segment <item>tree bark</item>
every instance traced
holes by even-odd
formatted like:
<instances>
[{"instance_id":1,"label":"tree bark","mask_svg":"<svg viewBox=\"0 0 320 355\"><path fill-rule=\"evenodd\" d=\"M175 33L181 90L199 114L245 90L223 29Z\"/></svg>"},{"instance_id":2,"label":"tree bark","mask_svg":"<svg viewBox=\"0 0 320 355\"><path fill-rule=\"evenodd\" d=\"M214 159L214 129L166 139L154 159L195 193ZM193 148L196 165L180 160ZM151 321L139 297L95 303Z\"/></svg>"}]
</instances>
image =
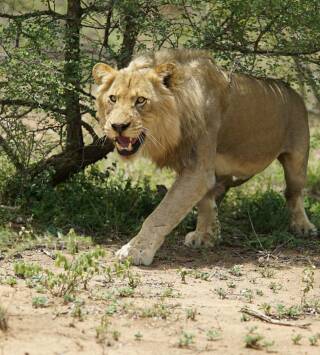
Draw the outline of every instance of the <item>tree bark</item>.
<instances>
[{"instance_id":1,"label":"tree bark","mask_svg":"<svg viewBox=\"0 0 320 355\"><path fill-rule=\"evenodd\" d=\"M82 12L80 0L68 0L68 4L66 20L65 35L65 62L64 67L65 95L65 107L67 126L66 151L74 151L83 148L83 138L81 120L80 98L79 95L81 72L80 74L80 38L81 18Z\"/></svg>"},{"instance_id":2,"label":"tree bark","mask_svg":"<svg viewBox=\"0 0 320 355\"><path fill-rule=\"evenodd\" d=\"M139 32L139 25L138 14L134 6L129 13L124 16L125 27L124 29L123 38L117 62L119 69L126 67L129 63L131 61Z\"/></svg>"}]
</instances>

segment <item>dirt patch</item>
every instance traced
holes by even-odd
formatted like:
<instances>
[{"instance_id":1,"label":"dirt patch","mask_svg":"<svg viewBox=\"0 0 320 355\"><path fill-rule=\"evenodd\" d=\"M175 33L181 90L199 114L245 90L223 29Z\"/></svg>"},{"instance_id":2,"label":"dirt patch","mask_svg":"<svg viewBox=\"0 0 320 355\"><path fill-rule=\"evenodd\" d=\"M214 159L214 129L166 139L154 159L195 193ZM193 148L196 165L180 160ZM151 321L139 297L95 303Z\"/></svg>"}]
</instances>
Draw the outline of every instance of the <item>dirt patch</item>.
<instances>
[{"instance_id":1,"label":"dirt patch","mask_svg":"<svg viewBox=\"0 0 320 355\"><path fill-rule=\"evenodd\" d=\"M318 311L320 275L318 268L320 258L314 255L299 253L280 253L274 255L247 253L229 248L204 252L192 251L184 247L175 246L163 249L152 267L131 267L130 271L139 281L134 287L130 287L127 279L118 276L110 283L103 273L96 274L88 285L87 290L77 290L75 299L69 300L54 296L40 286L33 286L25 280L14 277L13 260L1 261L0 304L6 309L8 320L8 331L0 331L0 355L87 354L212 354L251 354L258 350L288 354L319 354L318 337L320 326ZM38 263L45 268L57 270L51 257L39 250L21 252L21 260L28 263ZM270 318L292 323L297 326L276 325L264 322L252 316L245 315L240 311L245 307L270 315ZM111 256L102 261L104 270L115 261ZM15 278L17 284L9 286L10 277ZM108 252L118 247L107 247ZM307 323L306 329L298 327Z\"/></svg>"}]
</instances>

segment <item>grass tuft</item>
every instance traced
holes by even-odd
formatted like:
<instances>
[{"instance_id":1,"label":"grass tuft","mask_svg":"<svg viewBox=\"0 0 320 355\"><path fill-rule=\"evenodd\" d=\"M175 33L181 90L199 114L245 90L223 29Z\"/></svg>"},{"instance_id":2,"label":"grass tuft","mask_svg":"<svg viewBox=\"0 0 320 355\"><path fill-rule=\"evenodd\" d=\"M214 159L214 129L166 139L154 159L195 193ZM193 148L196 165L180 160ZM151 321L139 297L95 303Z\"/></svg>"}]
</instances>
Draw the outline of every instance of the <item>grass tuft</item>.
<instances>
[{"instance_id":1,"label":"grass tuft","mask_svg":"<svg viewBox=\"0 0 320 355\"><path fill-rule=\"evenodd\" d=\"M4 332L6 332L8 329L9 328L8 323L8 315L7 311L4 307L0 305L0 330Z\"/></svg>"}]
</instances>

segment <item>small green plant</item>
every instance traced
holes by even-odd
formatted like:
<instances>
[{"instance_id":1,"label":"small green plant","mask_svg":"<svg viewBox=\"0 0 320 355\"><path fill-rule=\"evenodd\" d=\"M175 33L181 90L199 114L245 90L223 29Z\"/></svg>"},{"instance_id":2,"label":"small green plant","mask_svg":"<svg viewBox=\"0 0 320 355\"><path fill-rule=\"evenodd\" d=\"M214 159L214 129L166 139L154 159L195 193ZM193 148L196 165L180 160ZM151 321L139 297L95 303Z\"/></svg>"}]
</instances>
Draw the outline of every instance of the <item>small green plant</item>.
<instances>
[{"instance_id":1,"label":"small green plant","mask_svg":"<svg viewBox=\"0 0 320 355\"><path fill-rule=\"evenodd\" d=\"M35 308L44 308L48 306L48 301L47 297L43 296L37 296L32 298L32 306Z\"/></svg>"},{"instance_id":2,"label":"small green plant","mask_svg":"<svg viewBox=\"0 0 320 355\"><path fill-rule=\"evenodd\" d=\"M309 300L304 303L301 307L302 311L307 312L305 313L316 314L320 314L320 299L316 298L315 299Z\"/></svg>"},{"instance_id":3,"label":"small green plant","mask_svg":"<svg viewBox=\"0 0 320 355\"><path fill-rule=\"evenodd\" d=\"M109 321L107 317L105 316L103 316L100 321L99 327L98 325L96 328L96 338L98 343L104 343L107 337L108 329L109 325Z\"/></svg>"},{"instance_id":4,"label":"small green plant","mask_svg":"<svg viewBox=\"0 0 320 355\"><path fill-rule=\"evenodd\" d=\"M117 298L117 296L114 291L111 291L107 290L107 291L100 293L97 295L95 296L99 299L106 301L115 301Z\"/></svg>"},{"instance_id":5,"label":"small green plant","mask_svg":"<svg viewBox=\"0 0 320 355\"><path fill-rule=\"evenodd\" d=\"M39 284L36 284L35 288L36 292L43 294L46 293L46 290L43 285Z\"/></svg>"},{"instance_id":6,"label":"small green plant","mask_svg":"<svg viewBox=\"0 0 320 355\"><path fill-rule=\"evenodd\" d=\"M243 322L247 322L251 320L251 317L245 313L242 313L241 316L240 321Z\"/></svg>"},{"instance_id":7,"label":"small green plant","mask_svg":"<svg viewBox=\"0 0 320 355\"><path fill-rule=\"evenodd\" d=\"M71 312L71 316L78 319L79 321L83 321L84 319L84 315L83 308L84 302L80 300L75 300L72 311Z\"/></svg>"},{"instance_id":8,"label":"small green plant","mask_svg":"<svg viewBox=\"0 0 320 355\"><path fill-rule=\"evenodd\" d=\"M275 274L275 271L272 269L268 267L263 267L259 269L259 271L262 277L265 278L273 278Z\"/></svg>"},{"instance_id":9,"label":"small green plant","mask_svg":"<svg viewBox=\"0 0 320 355\"><path fill-rule=\"evenodd\" d=\"M263 305L262 303L260 307L259 307L265 314L270 316L271 314L272 306L268 303L263 303Z\"/></svg>"},{"instance_id":10,"label":"small green plant","mask_svg":"<svg viewBox=\"0 0 320 355\"><path fill-rule=\"evenodd\" d=\"M301 311L301 307L297 306L293 305L295 306L286 307L286 306L282 304L278 304L276 307L276 314L277 318L281 319L284 318L294 319L298 319L302 312Z\"/></svg>"},{"instance_id":11,"label":"small green plant","mask_svg":"<svg viewBox=\"0 0 320 355\"><path fill-rule=\"evenodd\" d=\"M179 269L178 272L180 276L181 280L182 283L186 283L186 276L190 274L190 270L183 269Z\"/></svg>"},{"instance_id":12,"label":"small green plant","mask_svg":"<svg viewBox=\"0 0 320 355\"><path fill-rule=\"evenodd\" d=\"M117 295L118 293L119 297L132 297L134 293L134 289L132 287L126 286L128 287L122 287L117 290Z\"/></svg>"},{"instance_id":13,"label":"small green plant","mask_svg":"<svg viewBox=\"0 0 320 355\"><path fill-rule=\"evenodd\" d=\"M4 307L0 305L0 330L4 332L6 332L8 329L8 315L7 311Z\"/></svg>"},{"instance_id":14,"label":"small green plant","mask_svg":"<svg viewBox=\"0 0 320 355\"><path fill-rule=\"evenodd\" d=\"M193 273L192 271L192 276L196 279L200 279L205 281L209 281L209 280L211 277L210 273L197 270L196 269Z\"/></svg>"},{"instance_id":15,"label":"small green plant","mask_svg":"<svg viewBox=\"0 0 320 355\"><path fill-rule=\"evenodd\" d=\"M230 274L234 276L239 277L243 275L242 269L241 265L234 265L229 271Z\"/></svg>"},{"instance_id":16,"label":"small green plant","mask_svg":"<svg viewBox=\"0 0 320 355\"><path fill-rule=\"evenodd\" d=\"M39 265L35 264L28 263L22 262L18 262L14 264L14 271L16 276L20 278L25 279L30 278L39 274L41 270L41 268Z\"/></svg>"},{"instance_id":17,"label":"small green plant","mask_svg":"<svg viewBox=\"0 0 320 355\"><path fill-rule=\"evenodd\" d=\"M300 345L300 341L302 340L303 336L300 334L294 334L291 339L292 339L293 344L296 345Z\"/></svg>"},{"instance_id":18,"label":"small green plant","mask_svg":"<svg viewBox=\"0 0 320 355\"><path fill-rule=\"evenodd\" d=\"M252 290L247 288L242 290L241 289L240 294L243 298L244 297L247 302L252 303L253 299L254 299L254 295Z\"/></svg>"},{"instance_id":19,"label":"small green plant","mask_svg":"<svg viewBox=\"0 0 320 355\"><path fill-rule=\"evenodd\" d=\"M178 345L181 348L187 348L192 344L194 343L194 335L190 333L183 331L181 335L179 340Z\"/></svg>"},{"instance_id":20,"label":"small green plant","mask_svg":"<svg viewBox=\"0 0 320 355\"><path fill-rule=\"evenodd\" d=\"M264 294L262 290L260 289L256 289L256 294L259 296L263 296Z\"/></svg>"},{"instance_id":21,"label":"small green plant","mask_svg":"<svg viewBox=\"0 0 320 355\"><path fill-rule=\"evenodd\" d=\"M196 317L198 313L197 314L197 309L193 308L189 308L187 309L186 310L186 318L191 320L194 321L196 320Z\"/></svg>"},{"instance_id":22,"label":"small green plant","mask_svg":"<svg viewBox=\"0 0 320 355\"><path fill-rule=\"evenodd\" d=\"M313 335L308 338L309 340L310 345L312 346L316 346L318 345L318 341L320 338L320 334L318 333L314 335Z\"/></svg>"},{"instance_id":23,"label":"small green plant","mask_svg":"<svg viewBox=\"0 0 320 355\"><path fill-rule=\"evenodd\" d=\"M165 289L161 295L161 298L171 298L175 297L174 293L174 289L171 287L169 287Z\"/></svg>"},{"instance_id":24,"label":"small green plant","mask_svg":"<svg viewBox=\"0 0 320 355\"><path fill-rule=\"evenodd\" d=\"M115 300L114 302L107 306L105 313L110 316L116 313L118 309L117 304L117 303Z\"/></svg>"},{"instance_id":25,"label":"small green plant","mask_svg":"<svg viewBox=\"0 0 320 355\"><path fill-rule=\"evenodd\" d=\"M44 270L45 276L42 280L42 284L55 296L62 297L69 294L73 294L81 285L86 290L88 282L94 277L94 275L100 273L100 266L99 262L101 257L105 256L105 252L100 248L96 248L95 250L89 251L74 257L70 260L65 256L58 252L55 263L57 267L61 267L65 270L57 274L48 270Z\"/></svg>"},{"instance_id":26,"label":"small green plant","mask_svg":"<svg viewBox=\"0 0 320 355\"><path fill-rule=\"evenodd\" d=\"M4 283L12 287L16 285L17 284L17 280L16 278L12 276L7 276L9 277L5 278Z\"/></svg>"},{"instance_id":27,"label":"small green plant","mask_svg":"<svg viewBox=\"0 0 320 355\"><path fill-rule=\"evenodd\" d=\"M67 294L63 296L63 300L64 304L67 304L75 301L75 296L70 294Z\"/></svg>"},{"instance_id":28,"label":"small green plant","mask_svg":"<svg viewBox=\"0 0 320 355\"><path fill-rule=\"evenodd\" d=\"M229 281L228 283L227 281L227 286L230 288L235 289L236 287L236 285L234 281Z\"/></svg>"},{"instance_id":29,"label":"small green plant","mask_svg":"<svg viewBox=\"0 0 320 355\"><path fill-rule=\"evenodd\" d=\"M303 271L302 282L304 286L303 285L301 300L301 304L304 305L307 303L307 296L310 291L314 288L314 272L315 266L313 265L309 267L304 269Z\"/></svg>"},{"instance_id":30,"label":"small green plant","mask_svg":"<svg viewBox=\"0 0 320 355\"><path fill-rule=\"evenodd\" d=\"M220 299L226 299L227 297L227 291L224 289L220 287L221 288L216 288L215 291L217 295L218 295Z\"/></svg>"},{"instance_id":31,"label":"small green plant","mask_svg":"<svg viewBox=\"0 0 320 355\"><path fill-rule=\"evenodd\" d=\"M67 251L72 255L74 255L78 253L79 251L79 244L78 237L73 228L71 229L70 229L66 237L67 237L67 241L66 246Z\"/></svg>"},{"instance_id":32,"label":"small green plant","mask_svg":"<svg viewBox=\"0 0 320 355\"><path fill-rule=\"evenodd\" d=\"M25 281L25 285L29 288L34 288L38 285L38 281L40 280L35 280L32 278L30 279L26 279Z\"/></svg>"},{"instance_id":33,"label":"small green plant","mask_svg":"<svg viewBox=\"0 0 320 355\"><path fill-rule=\"evenodd\" d=\"M112 333L112 337L115 341L119 341L120 336L120 332L116 330L113 330Z\"/></svg>"},{"instance_id":34,"label":"small green plant","mask_svg":"<svg viewBox=\"0 0 320 355\"><path fill-rule=\"evenodd\" d=\"M138 332L134 334L135 340L137 341L141 341L143 337L142 333L139 331Z\"/></svg>"},{"instance_id":35,"label":"small green plant","mask_svg":"<svg viewBox=\"0 0 320 355\"><path fill-rule=\"evenodd\" d=\"M279 290L283 289L282 288L282 285L279 283L275 282L271 282L269 285L269 287L272 291L273 293L277 294Z\"/></svg>"},{"instance_id":36,"label":"small green plant","mask_svg":"<svg viewBox=\"0 0 320 355\"><path fill-rule=\"evenodd\" d=\"M250 348L257 350L260 350L264 348L268 348L275 344L273 343L275 342L263 341L264 338L265 337L258 333L257 332L257 327L252 327L249 331L245 337L245 347Z\"/></svg>"},{"instance_id":37,"label":"small green plant","mask_svg":"<svg viewBox=\"0 0 320 355\"><path fill-rule=\"evenodd\" d=\"M208 341L216 341L220 339L221 339L221 332L217 329L211 329L207 331L206 336Z\"/></svg>"},{"instance_id":38,"label":"small green plant","mask_svg":"<svg viewBox=\"0 0 320 355\"><path fill-rule=\"evenodd\" d=\"M132 289L134 289L139 285L140 281L139 277L131 271L131 261L128 259L123 262L116 262L112 265L107 266L104 271L104 274L106 278L106 282L109 283L113 282L115 278L122 278L123 280L127 280L128 287Z\"/></svg>"},{"instance_id":39,"label":"small green plant","mask_svg":"<svg viewBox=\"0 0 320 355\"><path fill-rule=\"evenodd\" d=\"M139 313L140 313L140 317L145 318L152 318L167 319L171 314L170 308L166 305L162 303L157 303L152 306L147 308L142 309Z\"/></svg>"}]
</instances>

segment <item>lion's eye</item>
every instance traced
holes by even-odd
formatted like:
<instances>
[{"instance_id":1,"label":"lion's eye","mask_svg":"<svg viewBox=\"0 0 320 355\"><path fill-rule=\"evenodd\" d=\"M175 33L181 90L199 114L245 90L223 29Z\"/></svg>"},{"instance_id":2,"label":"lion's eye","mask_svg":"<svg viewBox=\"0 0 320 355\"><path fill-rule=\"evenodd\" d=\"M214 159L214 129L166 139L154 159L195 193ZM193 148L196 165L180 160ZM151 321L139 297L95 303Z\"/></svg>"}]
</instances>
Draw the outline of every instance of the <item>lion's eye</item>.
<instances>
[{"instance_id":1,"label":"lion's eye","mask_svg":"<svg viewBox=\"0 0 320 355\"><path fill-rule=\"evenodd\" d=\"M109 98L112 103L115 103L117 101L117 97L114 95L110 95Z\"/></svg>"},{"instance_id":2,"label":"lion's eye","mask_svg":"<svg viewBox=\"0 0 320 355\"><path fill-rule=\"evenodd\" d=\"M136 99L136 104L141 105L145 103L146 102L146 98L143 97L141 96Z\"/></svg>"}]
</instances>

